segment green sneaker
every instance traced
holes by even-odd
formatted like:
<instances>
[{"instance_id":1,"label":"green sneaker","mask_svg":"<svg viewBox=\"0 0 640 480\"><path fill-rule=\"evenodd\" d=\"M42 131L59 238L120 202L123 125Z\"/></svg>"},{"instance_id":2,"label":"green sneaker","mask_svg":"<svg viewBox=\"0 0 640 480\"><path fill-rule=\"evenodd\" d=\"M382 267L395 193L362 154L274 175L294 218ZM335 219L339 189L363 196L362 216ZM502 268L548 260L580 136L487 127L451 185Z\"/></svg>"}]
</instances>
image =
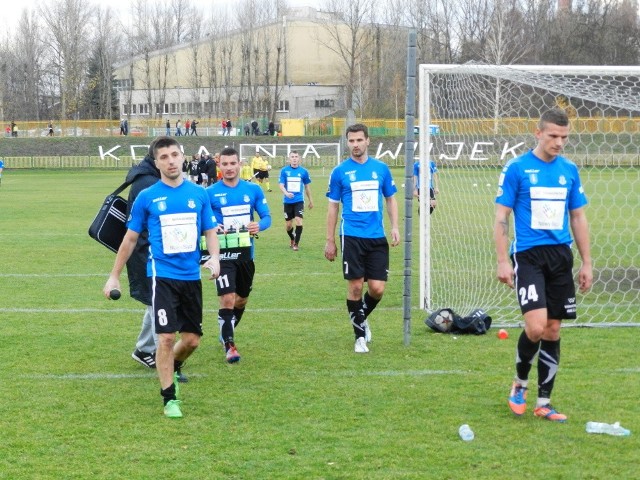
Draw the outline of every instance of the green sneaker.
<instances>
[{"instance_id":1,"label":"green sneaker","mask_svg":"<svg viewBox=\"0 0 640 480\"><path fill-rule=\"evenodd\" d=\"M179 376L178 372L174 372L173 380L174 380L175 391L176 399L178 399L180 394Z\"/></svg>"},{"instance_id":2,"label":"green sneaker","mask_svg":"<svg viewBox=\"0 0 640 480\"><path fill-rule=\"evenodd\" d=\"M182 418L183 416L180 407L180 400L170 400L164 407L164 415L169 418Z\"/></svg>"}]
</instances>

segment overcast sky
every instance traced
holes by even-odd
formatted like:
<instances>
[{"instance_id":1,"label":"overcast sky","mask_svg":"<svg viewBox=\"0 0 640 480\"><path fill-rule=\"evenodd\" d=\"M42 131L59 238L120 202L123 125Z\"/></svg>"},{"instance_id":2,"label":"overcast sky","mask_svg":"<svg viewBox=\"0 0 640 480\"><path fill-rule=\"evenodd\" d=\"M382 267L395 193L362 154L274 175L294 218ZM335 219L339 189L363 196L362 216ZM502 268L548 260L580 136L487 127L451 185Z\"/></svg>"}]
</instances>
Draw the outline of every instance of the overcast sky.
<instances>
[{"instance_id":1,"label":"overcast sky","mask_svg":"<svg viewBox=\"0 0 640 480\"><path fill-rule=\"evenodd\" d=\"M41 2L54 2L58 0L3 0L0 9L0 25L5 26L4 30L13 30L13 26L16 25L24 9L28 8L34 11ZM130 9L131 0L85 0L91 4L109 5L112 9L117 11L123 15L128 13ZM304 5L317 7L319 2L311 0L288 0L288 4L297 6ZM223 1L228 3L228 0L214 0L214 2L219 2ZM197 2L201 4L206 2Z\"/></svg>"}]
</instances>

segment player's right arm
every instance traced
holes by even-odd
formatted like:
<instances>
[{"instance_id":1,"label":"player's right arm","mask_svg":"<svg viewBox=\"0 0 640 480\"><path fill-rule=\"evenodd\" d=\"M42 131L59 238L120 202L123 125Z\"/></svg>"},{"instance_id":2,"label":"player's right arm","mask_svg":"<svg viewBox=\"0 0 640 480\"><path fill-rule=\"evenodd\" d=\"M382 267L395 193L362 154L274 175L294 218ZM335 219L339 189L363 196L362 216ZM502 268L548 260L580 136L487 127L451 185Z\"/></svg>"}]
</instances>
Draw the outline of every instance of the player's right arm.
<instances>
[{"instance_id":1,"label":"player's right arm","mask_svg":"<svg viewBox=\"0 0 640 480\"><path fill-rule=\"evenodd\" d=\"M128 229L120 246L117 253L113 268L107 281L103 289L103 292L106 298L110 298L110 292L114 289L120 290L120 275L133 251L136 245L140 233Z\"/></svg>"},{"instance_id":2,"label":"player's right arm","mask_svg":"<svg viewBox=\"0 0 640 480\"><path fill-rule=\"evenodd\" d=\"M494 239L497 258L497 277L500 282L507 284L510 288L514 288L514 270L509 258L509 219L512 209L500 204L496 204L496 210L494 226Z\"/></svg>"},{"instance_id":3,"label":"player's right arm","mask_svg":"<svg viewBox=\"0 0 640 480\"><path fill-rule=\"evenodd\" d=\"M337 222L338 219L339 203L334 201L329 201L327 217L327 232L324 256L330 261L334 261L337 254L337 249L335 237Z\"/></svg>"}]
</instances>

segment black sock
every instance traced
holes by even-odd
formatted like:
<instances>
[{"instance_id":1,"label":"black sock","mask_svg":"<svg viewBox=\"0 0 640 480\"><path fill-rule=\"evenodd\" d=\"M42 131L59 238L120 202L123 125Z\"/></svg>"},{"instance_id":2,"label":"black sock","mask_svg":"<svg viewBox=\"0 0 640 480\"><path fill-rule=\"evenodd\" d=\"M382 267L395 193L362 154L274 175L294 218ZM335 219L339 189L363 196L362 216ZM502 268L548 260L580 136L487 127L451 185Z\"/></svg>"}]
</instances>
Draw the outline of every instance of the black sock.
<instances>
[{"instance_id":1,"label":"black sock","mask_svg":"<svg viewBox=\"0 0 640 480\"><path fill-rule=\"evenodd\" d=\"M243 315L245 310L245 308L240 308L234 307L233 312L234 312L235 320L234 328L238 326Z\"/></svg>"},{"instance_id":2,"label":"black sock","mask_svg":"<svg viewBox=\"0 0 640 480\"><path fill-rule=\"evenodd\" d=\"M555 341L545 340L541 340L540 345L540 349L538 359L538 398L550 398L558 368L560 357L560 340Z\"/></svg>"},{"instance_id":3,"label":"black sock","mask_svg":"<svg viewBox=\"0 0 640 480\"><path fill-rule=\"evenodd\" d=\"M161 389L160 393L163 398L164 405L165 405L171 400L176 400L175 384L173 382L170 386L165 389Z\"/></svg>"},{"instance_id":4,"label":"black sock","mask_svg":"<svg viewBox=\"0 0 640 480\"><path fill-rule=\"evenodd\" d=\"M363 304L363 310L365 315L365 319L367 318L376 307L380 301L382 299L376 299L371 296L370 296L368 292L367 291L364 295Z\"/></svg>"},{"instance_id":5,"label":"black sock","mask_svg":"<svg viewBox=\"0 0 640 480\"><path fill-rule=\"evenodd\" d=\"M291 240L294 240L293 227L290 229L286 229L287 233Z\"/></svg>"},{"instance_id":6,"label":"black sock","mask_svg":"<svg viewBox=\"0 0 640 480\"><path fill-rule=\"evenodd\" d=\"M218 320L221 327L221 334L222 338L225 343L232 342L234 341L233 337L234 333L234 313L232 309L219 309L219 313Z\"/></svg>"},{"instance_id":7,"label":"black sock","mask_svg":"<svg viewBox=\"0 0 640 480\"><path fill-rule=\"evenodd\" d=\"M299 244L303 228L303 226L296 226L295 229L295 237L294 242L295 244Z\"/></svg>"},{"instance_id":8,"label":"black sock","mask_svg":"<svg viewBox=\"0 0 640 480\"><path fill-rule=\"evenodd\" d=\"M364 312L362 306L362 301L358 300L347 300L347 307L349 315L353 328L356 338L363 337L365 336L365 333L363 323L365 320Z\"/></svg>"},{"instance_id":9,"label":"black sock","mask_svg":"<svg viewBox=\"0 0 640 480\"><path fill-rule=\"evenodd\" d=\"M176 360L174 360L174 372L179 372L184 363L184 361Z\"/></svg>"},{"instance_id":10,"label":"black sock","mask_svg":"<svg viewBox=\"0 0 640 480\"><path fill-rule=\"evenodd\" d=\"M533 361L539 349L540 342L532 342L526 335L525 331L523 330L519 338L516 353L516 373L519 379L523 380L527 380Z\"/></svg>"}]
</instances>

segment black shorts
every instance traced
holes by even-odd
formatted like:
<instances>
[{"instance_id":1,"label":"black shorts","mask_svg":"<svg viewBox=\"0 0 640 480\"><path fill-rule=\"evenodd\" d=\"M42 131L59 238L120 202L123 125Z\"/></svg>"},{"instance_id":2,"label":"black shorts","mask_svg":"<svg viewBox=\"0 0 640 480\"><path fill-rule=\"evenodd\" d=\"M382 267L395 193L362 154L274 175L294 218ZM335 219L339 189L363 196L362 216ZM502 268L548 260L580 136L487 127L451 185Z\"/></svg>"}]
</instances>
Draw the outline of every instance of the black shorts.
<instances>
[{"instance_id":1,"label":"black shorts","mask_svg":"<svg viewBox=\"0 0 640 480\"><path fill-rule=\"evenodd\" d=\"M389 263L389 245L386 237L373 239L349 236L342 236L343 278L347 280L362 278L374 280L387 281L388 277Z\"/></svg>"},{"instance_id":2,"label":"black shorts","mask_svg":"<svg viewBox=\"0 0 640 480\"><path fill-rule=\"evenodd\" d=\"M238 261L231 260L219 262L221 271L219 276L216 280L216 285L218 297L230 293L234 293L240 297L244 298L248 298L252 289L252 285L255 272L255 265L253 261Z\"/></svg>"},{"instance_id":3,"label":"black shorts","mask_svg":"<svg viewBox=\"0 0 640 480\"><path fill-rule=\"evenodd\" d=\"M187 332L202 336L202 308L203 304L202 297L202 286L200 280L185 281L166 278L155 277L151 279L152 297L152 304L156 334L164 333Z\"/></svg>"},{"instance_id":4,"label":"black shorts","mask_svg":"<svg viewBox=\"0 0 640 480\"><path fill-rule=\"evenodd\" d=\"M297 202L295 203L284 203L284 215L286 221L290 221L296 217L301 218L305 218L303 217L304 211L304 202Z\"/></svg>"},{"instance_id":5,"label":"black shorts","mask_svg":"<svg viewBox=\"0 0 640 480\"><path fill-rule=\"evenodd\" d=\"M269 174L268 170L262 170L254 169L254 177L257 179L265 179L269 178Z\"/></svg>"},{"instance_id":6,"label":"black shorts","mask_svg":"<svg viewBox=\"0 0 640 480\"><path fill-rule=\"evenodd\" d=\"M513 255L511 259L514 266L515 276L515 288L518 300L522 313L541 308L547 308L549 319L576 319L576 294L572 268L573 268L573 253L568 245L551 245L535 247Z\"/></svg>"}]
</instances>

